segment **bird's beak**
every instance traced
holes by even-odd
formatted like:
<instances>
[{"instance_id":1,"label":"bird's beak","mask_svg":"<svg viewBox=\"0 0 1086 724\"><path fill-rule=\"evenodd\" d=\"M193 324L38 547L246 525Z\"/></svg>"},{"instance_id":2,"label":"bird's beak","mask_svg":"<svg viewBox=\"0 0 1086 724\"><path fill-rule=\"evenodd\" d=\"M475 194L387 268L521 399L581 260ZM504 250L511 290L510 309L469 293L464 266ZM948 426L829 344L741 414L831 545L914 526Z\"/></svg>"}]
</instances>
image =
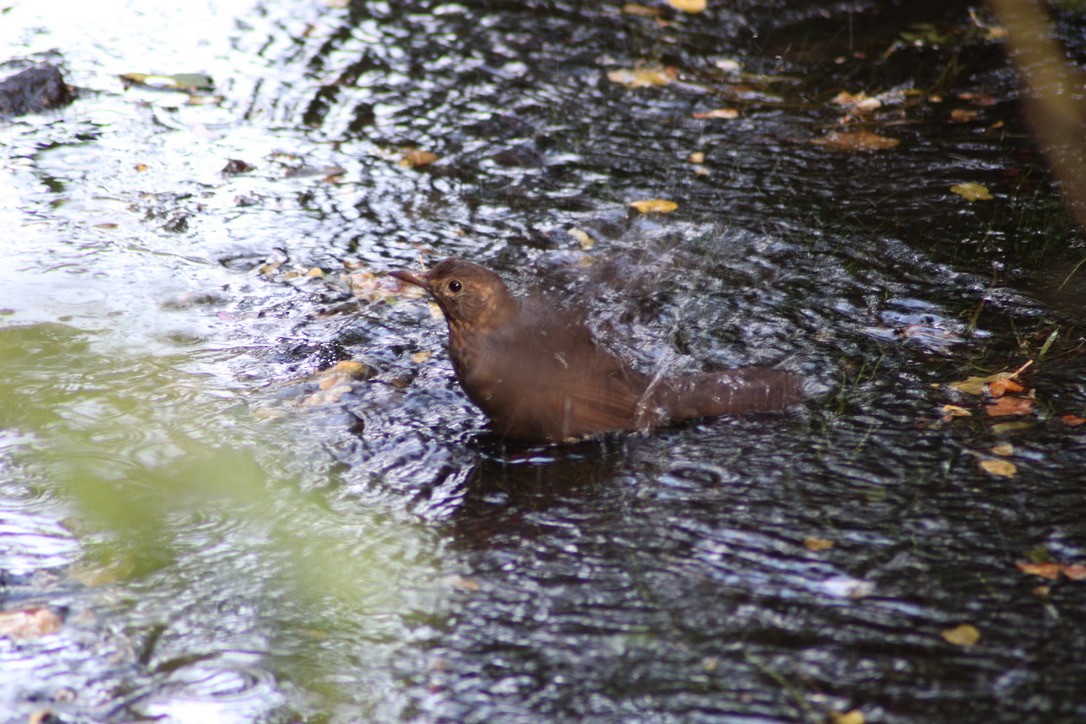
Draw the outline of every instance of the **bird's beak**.
<instances>
[{"instance_id":1,"label":"bird's beak","mask_svg":"<svg viewBox=\"0 0 1086 724\"><path fill-rule=\"evenodd\" d=\"M428 289L428 282L425 275L419 276L407 271L398 270L388 272L389 276L399 279L400 281L420 287L424 289Z\"/></svg>"}]
</instances>

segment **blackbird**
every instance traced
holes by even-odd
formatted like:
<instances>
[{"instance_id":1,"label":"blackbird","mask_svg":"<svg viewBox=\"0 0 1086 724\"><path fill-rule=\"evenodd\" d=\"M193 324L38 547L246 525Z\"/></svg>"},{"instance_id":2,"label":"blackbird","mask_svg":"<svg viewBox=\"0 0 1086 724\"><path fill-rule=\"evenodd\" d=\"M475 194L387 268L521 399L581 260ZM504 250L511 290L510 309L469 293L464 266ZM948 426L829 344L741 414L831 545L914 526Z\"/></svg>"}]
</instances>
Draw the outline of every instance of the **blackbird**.
<instances>
[{"instance_id":1,"label":"blackbird","mask_svg":"<svg viewBox=\"0 0 1086 724\"><path fill-rule=\"evenodd\" d=\"M579 317L548 306L541 298L516 299L498 275L472 262L452 258L443 260L426 273L417 275L406 271L391 271L390 276L425 289L439 305L449 327L449 351L456 377L469 398L490 418L493 431L501 437L530 442L567 442L615 431L643 431L696 418L780 409L803 399L802 377L787 370L754 367L673 377L653 376L633 369L621 359L597 345Z\"/></svg>"}]
</instances>

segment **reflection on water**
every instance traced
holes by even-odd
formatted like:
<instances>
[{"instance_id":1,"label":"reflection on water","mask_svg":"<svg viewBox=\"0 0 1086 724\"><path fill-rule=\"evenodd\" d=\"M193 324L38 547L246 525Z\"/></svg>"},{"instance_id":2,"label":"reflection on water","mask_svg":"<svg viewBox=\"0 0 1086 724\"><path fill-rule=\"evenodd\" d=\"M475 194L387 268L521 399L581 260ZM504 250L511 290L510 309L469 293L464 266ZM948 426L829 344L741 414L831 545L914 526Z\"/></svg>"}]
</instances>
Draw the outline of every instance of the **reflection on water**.
<instances>
[{"instance_id":1,"label":"reflection on water","mask_svg":"<svg viewBox=\"0 0 1086 724\"><path fill-rule=\"evenodd\" d=\"M1022 171L1013 113L979 104L977 125L946 127L949 103L918 97L885 130L906 140L893 154L833 155L806 141L836 123L841 108L820 100L863 77L897 88L921 68L975 62L977 72L946 80L963 92L1011 94L994 43L964 32L983 63L912 42L879 63L903 19L859 2L839 16L820 7L734 3L662 22L595 3L331 3L238 1L173 4L94 3L63 19L50 4L15 3L0 22L0 46L64 65L81 94L63 113L0 122L0 515L0 611L46 606L64 618L56 635L0 641L0 709L23 721L46 707L71 720L275 721L810 720L858 707L869 720L1086 719L1077 670L1086 654L1080 584L1024 577L1014 563L1039 556L1072 563L1086 557L1081 484L1083 437L1057 420L1084 407L1078 350L1053 348L1033 369L1037 406L1014 428L996 429L979 400L961 399L945 383L1024 362L1058 323L1062 340L1078 333L977 255L956 266L932 259L927 249L1006 234L980 205L947 204L945 186L976 176L995 188ZM715 420L555 449L508 446L493 438L450 378L442 324L421 304L353 296L343 270L379 271L457 254L493 265L521 291L536 281L589 312L596 331L637 364L691 369L782 362L805 373L824 393L787 414ZM222 102L192 105L185 94L122 88L122 72L209 73ZM679 68L683 83L632 90L608 82L607 71L648 60ZM332 395L310 373L349 356L375 372ZM681 203L673 217L631 223L626 201L664 195ZM1000 449L1018 465L1016 477L997 478L976 465ZM981 643L964 649L940 634L963 622L977 626ZM403 149L417 146L440 157L425 169L400 165ZM852 22L878 27L879 48L852 45ZM950 4L933 19L972 29L967 8ZM742 106L734 120L693 118L726 100ZM972 417L943 420L946 403L970 406ZM734 56L750 72L739 79L720 72ZM223 174L233 158L252 170Z\"/></svg>"}]
</instances>

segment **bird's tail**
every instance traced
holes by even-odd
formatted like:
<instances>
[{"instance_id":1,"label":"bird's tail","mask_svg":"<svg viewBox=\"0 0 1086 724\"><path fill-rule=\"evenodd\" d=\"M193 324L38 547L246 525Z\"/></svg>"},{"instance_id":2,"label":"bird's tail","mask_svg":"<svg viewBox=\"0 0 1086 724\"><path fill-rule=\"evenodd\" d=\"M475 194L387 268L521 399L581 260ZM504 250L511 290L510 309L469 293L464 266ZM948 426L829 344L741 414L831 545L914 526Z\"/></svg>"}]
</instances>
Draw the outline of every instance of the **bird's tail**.
<instances>
[{"instance_id":1,"label":"bird's tail","mask_svg":"<svg viewBox=\"0 0 1086 724\"><path fill-rule=\"evenodd\" d=\"M662 379L649 389L643 403L643 417L649 426L680 422L696 418L779 410L804 399L803 378L794 372L779 369L752 367Z\"/></svg>"}]
</instances>

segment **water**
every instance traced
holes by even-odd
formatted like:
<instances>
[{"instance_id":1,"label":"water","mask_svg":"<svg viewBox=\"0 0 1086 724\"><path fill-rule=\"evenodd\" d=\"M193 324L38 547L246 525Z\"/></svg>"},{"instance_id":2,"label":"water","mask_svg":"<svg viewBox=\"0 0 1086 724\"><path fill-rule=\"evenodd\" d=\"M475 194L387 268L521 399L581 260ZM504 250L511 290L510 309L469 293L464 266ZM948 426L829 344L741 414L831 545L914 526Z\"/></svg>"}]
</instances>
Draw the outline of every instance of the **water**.
<instances>
[{"instance_id":1,"label":"water","mask_svg":"<svg viewBox=\"0 0 1086 724\"><path fill-rule=\"evenodd\" d=\"M856 707L870 720L974 719L1072 720L1086 715L1077 672L1086 650L1079 583L1025 576L1015 563L1045 555L1063 564L1086 560L1082 499L1083 435L1058 416L1085 413L1074 288L1053 290L1076 260L1077 236L1065 221L1010 102L1014 80L989 41L903 47L874 63L911 23L927 19L964 34L963 7L912 10L736 7L662 24L595 4L323 4L237 1L167 7L112 3L62 21L50 7L18 3L5 13L0 42L15 57L60 60L80 99L65 110L3 122L0 204L0 611L46 606L64 619L55 635L0 639L0 707L15 722L48 708L69 721L504 721L508 720L815 721ZM442 324L420 300L353 296L347 275L432 262L452 254L491 265L519 291L538 285L590 311L597 334L643 369L783 364L806 374L817 396L783 415L711 421L557 448L510 447L492 439L449 375ZM840 89L880 91L915 78L950 102L922 95L882 117L878 131L904 139L895 152L836 155L812 144L843 112L825 101ZM1009 429L949 383L1033 359L1034 411ZM221 100L121 86L119 74L205 72ZM605 76L642 58L681 68L681 82L662 89L622 89ZM372 376L322 393L316 371L348 358L371 366ZM625 202L662 196L681 203L671 217L634 219ZM990 184L997 202L970 205L947 190L964 180ZM942 633L966 622L982 634L971 649L946 642ZM409 169L398 162L409 146L438 154L433 165ZM735 121L695 120L690 114L731 104L742 110ZM980 108L976 124L950 125L949 104ZM986 473L980 461L1013 461L1013 478ZM937 79L951 52L968 72ZM991 93L997 105L969 104L958 91ZM973 417L944 420L946 403L971 409ZM730 58L749 74L734 78L716 64ZM567 231L576 226L596 241L588 251ZM222 173L231 158L254 166L241 174Z\"/></svg>"}]
</instances>

